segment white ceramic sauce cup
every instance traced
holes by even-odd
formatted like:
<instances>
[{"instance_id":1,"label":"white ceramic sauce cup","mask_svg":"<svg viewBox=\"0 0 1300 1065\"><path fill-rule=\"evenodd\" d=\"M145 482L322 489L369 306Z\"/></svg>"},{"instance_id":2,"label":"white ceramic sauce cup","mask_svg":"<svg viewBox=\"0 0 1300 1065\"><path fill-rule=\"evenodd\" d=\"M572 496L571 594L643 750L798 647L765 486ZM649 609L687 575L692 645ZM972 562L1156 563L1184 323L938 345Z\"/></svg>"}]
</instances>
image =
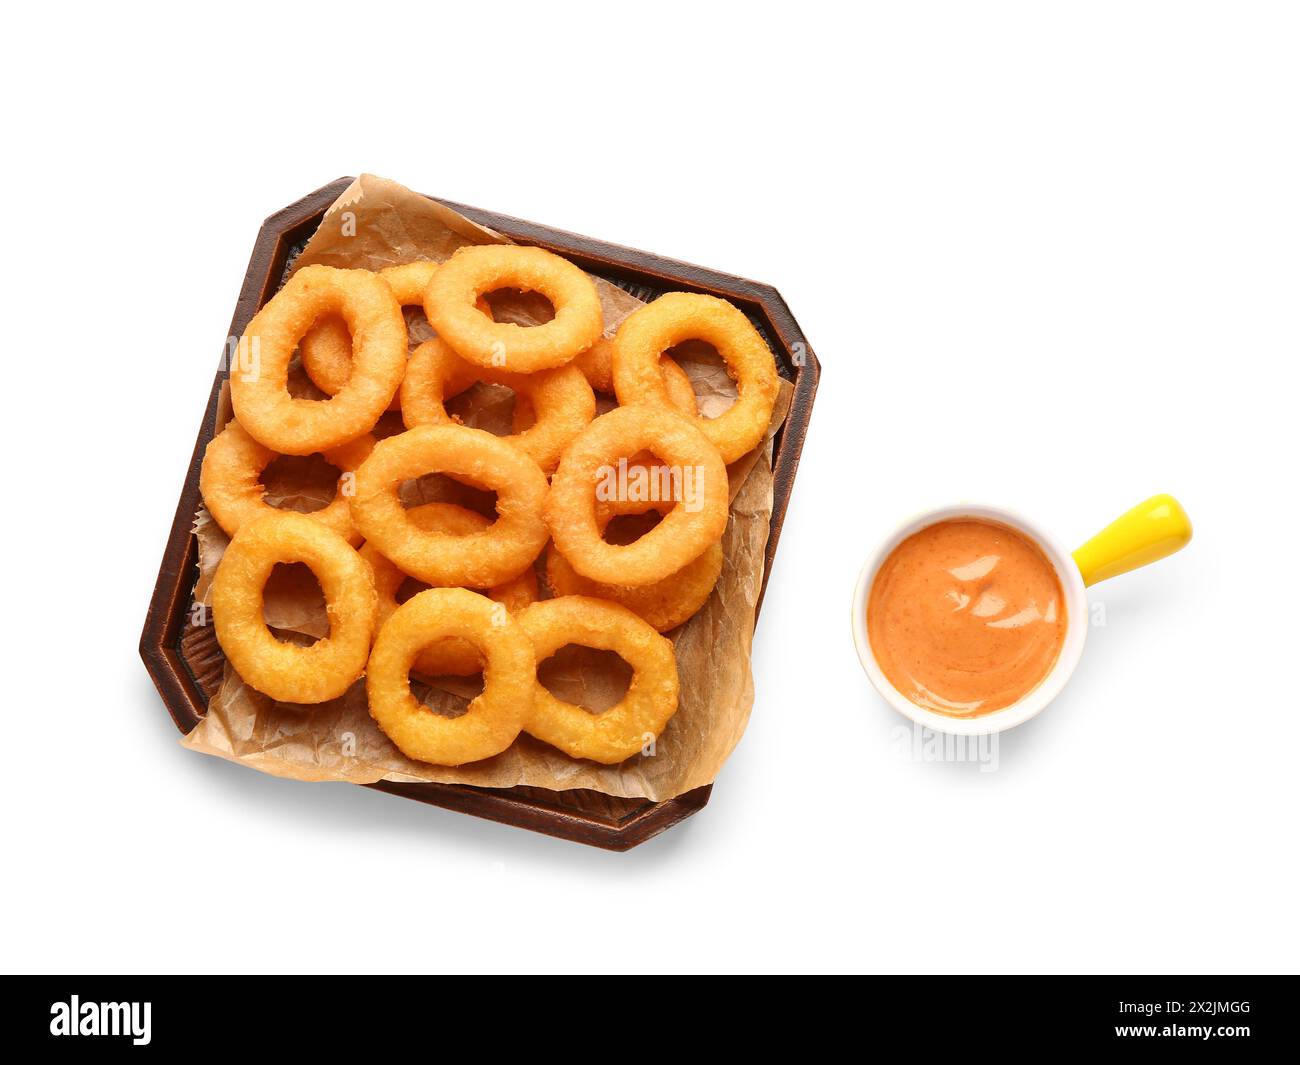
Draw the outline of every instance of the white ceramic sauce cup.
<instances>
[{"instance_id":1,"label":"white ceramic sauce cup","mask_svg":"<svg viewBox=\"0 0 1300 1065\"><path fill-rule=\"evenodd\" d=\"M903 715L928 729L959 735L980 735L1003 731L1025 722L1040 713L1066 685L1082 654L1088 626L1088 602L1083 578L1069 551L1043 530L1015 512L993 506L970 504L944 507L922 513L896 528L869 556L860 573L853 599L853 635L860 663L880 695ZM867 607L872 585L882 564L899 544L920 530L946 520L973 518L1002 524L1018 531L1040 547L1055 570L1063 591L1067 625L1065 639L1053 668L1041 682L1013 704L990 713L968 717L953 717L921 706L911 701L890 683L876 660L867 633Z\"/></svg>"},{"instance_id":2,"label":"white ceramic sauce cup","mask_svg":"<svg viewBox=\"0 0 1300 1065\"><path fill-rule=\"evenodd\" d=\"M857 653L865 672L884 699L907 718L930 729L956 735L985 735L1009 729L1036 716L1061 692L1081 657L1088 627L1087 586L1164 558L1185 546L1191 540L1192 526L1182 506L1171 495L1153 496L1124 514L1071 554L1052 536L1014 511L986 505L966 504L939 508L917 516L899 527L872 552L862 569L854 592L852 626ZM1067 623L1065 639L1054 667L1041 682L1013 704L983 715L952 717L915 704L895 688L885 676L876 659L868 638L867 609L872 585L881 566L895 548L910 536L941 521L972 518L1000 523L1018 531L1038 545L1055 570L1063 590Z\"/></svg>"}]
</instances>

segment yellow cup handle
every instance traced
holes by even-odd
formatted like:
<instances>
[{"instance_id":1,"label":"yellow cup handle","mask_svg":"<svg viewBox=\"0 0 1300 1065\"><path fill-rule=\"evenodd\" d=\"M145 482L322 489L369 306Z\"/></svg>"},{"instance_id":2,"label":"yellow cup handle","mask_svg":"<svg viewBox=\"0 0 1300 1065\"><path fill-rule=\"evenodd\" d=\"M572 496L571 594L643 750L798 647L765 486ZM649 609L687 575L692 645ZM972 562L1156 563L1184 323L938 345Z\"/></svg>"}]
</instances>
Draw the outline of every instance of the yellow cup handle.
<instances>
[{"instance_id":1,"label":"yellow cup handle","mask_svg":"<svg viewBox=\"0 0 1300 1065\"><path fill-rule=\"evenodd\" d=\"M1073 557L1087 586L1165 558L1187 545L1192 535L1191 522L1180 503L1170 495L1160 494L1147 499L1117 519L1075 551Z\"/></svg>"}]
</instances>

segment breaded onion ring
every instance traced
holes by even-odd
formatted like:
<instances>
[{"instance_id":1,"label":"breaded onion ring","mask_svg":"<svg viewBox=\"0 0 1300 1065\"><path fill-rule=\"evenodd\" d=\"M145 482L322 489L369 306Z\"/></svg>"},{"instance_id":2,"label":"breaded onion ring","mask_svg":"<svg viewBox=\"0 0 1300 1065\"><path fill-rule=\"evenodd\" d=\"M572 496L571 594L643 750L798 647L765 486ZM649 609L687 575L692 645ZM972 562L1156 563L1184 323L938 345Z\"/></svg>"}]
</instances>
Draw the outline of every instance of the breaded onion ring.
<instances>
[{"instance_id":1,"label":"breaded onion ring","mask_svg":"<svg viewBox=\"0 0 1300 1065\"><path fill-rule=\"evenodd\" d=\"M337 314L328 314L317 320L299 342L299 351L304 371L315 386L329 396L336 395L347 383L350 378L352 365L352 340L346 322ZM388 409L397 409L397 399L390 402Z\"/></svg>"},{"instance_id":2,"label":"breaded onion ring","mask_svg":"<svg viewBox=\"0 0 1300 1065\"><path fill-rule=\"evenodd\" d=\"M574 363L585 375L593 390L610 395L613 395L612 361L613 339L602 336L590 347L575 357Z\"/></svg>"},{"instance_id":3,"label":"breaded onion ring","mask_svg":"<svg viewBox=\"0 0 1300 1065\"><path fill-rule=\"evenodd\" d=\"M236 362L229 375L234 413L247 432L261 444L283 454L306 455L329 450L361 437L373 427L399 387L406 363L406 328L399 306L388 285L371 272L312 265L299 270L253 318L239 344ZM353 339L354 363L347 385L328 401L294 399L287 390L288 366L299 340L322 314L340 313Z\"/></svg>"},{"instance_id":4,"label":"breaded onion ring","mask_svg":"<svg viewBox=\"0 0 1300 1065\"><path fill-rule=\"evenodd\" d=\"M613 353L613 340L603 337L575 359L574 364L583 372L594 391L609 395L614 395L612 367ZM691 379L675 360L665 354L660 363L669 399L672 405L687 413L693 414L697 413L697 400Z\"/></svg>"},{"instance_id":5,"label":"breaded onion ring","mask_svg":"<svg viewBox=\"0 0 1300 1065\"><path fill-rule=\"evenodd\" d=\"M346 386L351 376L353 347L352 338L345 321L335 313L319 318L302 338L299 347L303 368L309 379L324 393L333 396ZM424 291L437 268L436 262L416 261L382 269L377 276L387 283L400 307L421 306ZM398 409L398 402L395 396L388 409Z\"/></svg>"},{"instance_id":6,"label":"breaded onion ring","mask_svg":"<svg viewBox=\"0 0 1300 1065\"><path fill-rule=\"evenodd\" d=\"M724 462L731 463L759 445L767 430L779 389L778 377L772 353L743 312L725 300L701 294L669 292L633 313L621 324L614 341L613 372L615 391L621 404L646 403L666 407L671 403L659 366L661 353L686 340L699 339L714 345L738 387L737 402L716 418L695 417L696 424L721 452Z\"/></svg>"},{"instance_id":7,"label":"breaded onion ring","mask_svg":"<svg viewBox=\"0 0 1300 1065\"><path fill-rule=\"evenodd\" d=\"M421 425L451 424L454 420L445 407L445 401L479 381L508 387L525 400L536 418L532 426L505 439L521 449L547 472L553 471L565 447L595 416L595 394L577 367L565 366L532 374L516 374L482 367L460 358L439 338L421 344L410 357L400 393L403 422L409 429Z\"/></svg>"},{"instance_id":8,"label":"breaded onion ring","mask_svg":"<svg viewBox=\"0 0 1300 1065\"><path fill-rule=\"evenodd\" d=\"M612 342L603 338L599 343L574 362L583 372L594 391L613 395L611 372ZM666 355L660 360L670 404L685 414L695 415L698 409L697 399L691 379L678 363ZM525 433L535 422L535 414L527 394L518 394L512 413L512 431L516 436ZM643 453L629 460L632 465L653 465L653 456ZM596 358L584 360L584 356L591 356L600 347L604 354ZM637 512L642 508L633 508L626 512Z\"/></svg>"},{"instance_id":9,"label":"breaded onion ring","mask_svg":"<svg viewBox=\"0 0 1300 1065\"><path fill-rule=\"evenodd\" d=\"M485 431L457 425L420 426L379 442L357 472L351 504L354 528L403 571L433 586L491 587L516 577L532 564L546 543L547 533L540 511L547 492L546 476L536 463L516 447ZM421 530L410 518L397 495L403 482L431 473L444 473L479 488L498 492L497 521L481 532L460 536Z\"/></svg>"},{"instance_id":10,"label":"breaded onion ring","mask_svg":"<svg viewBox=\"0 0 1300 1065\"><path fill-rule=\"evenodd\" d=\"M425 313L434 330L462 357L481 366L523 373L562 366L595 343L602 333L602 312L598 294L592 279L569 261L540 248L505 245L478 245L461 248L437 270L424 295ZM530 327L492 321L476 310L476 301L486 293L505 288L539 292L555 307L554 319L544 324Z\"/></svg>"},{"instance_id":11,"label":"breaded onion ring","mask_svg":"<svg viewBox=\"0 0 1300 1065\"><path fill-rule=\"evenodd\" d=\"M579 575L552 543L547 546L545 558L547 581L555 596L585 596L612 601L631 610L661 633L674 629L696 614L708 599L720 576L724 559L721 542L709 546L704 553L677 572L652 584L632 588L592 581ZM612 515L606 511L597 522L602 534Z\"/></svg>"},{"instance_id":12,"label":"breaded onion ring","mask_svg":"<svg viewBox=\"0 0 1300 1065\"><path fill-rule=\"evenodd\" d=\"M569 596L535 603L519 613L518 622L532 642L537 662L544 661L565 645L574 644L615 652L632 667L633 675L627 693L617 705L598 715L559 699L536 680L531 710L523 727L530 734L571 756L613 765L630 757L659 735L678 707L678 673L672 644L632 612L616 604L582 596Z\"/></svg>"},{"instance_id":13,"label":"breaded onion ring","mask_svg":"<svg viewBox=\"0 0 1300 1065\"><path fill-rule=\"evenodd\" d=\"M279 510L242 525L229 544L217 568L212 585L212 608L217 639L229 662L247 684L278 701L314 705L343 695L365 670L377 613L377 600L369 568L345 539L308 515ZM263 589L276 563L304 562L314 573L323 591L330 624L329 635L308 647L298 646L278 640L269 630L263 616Z\"/></svg>"},{"instance_id":14,"label":"breaded onion ring","mask_svg":"<svg viewBox=\"0 0 1300 1065\"><path fill-rule=\"evenodd\" d=\"M331 313L318 320L300 340L299 349L304 371L315 386L332 397L347 384L352 370L352 337L343 318ZM422 307L423 293L439 264L428 261L414 261L381 269L377 275L388 284L401 307ZM480 300L477 305L481 312L491 318L491 310L486 300ZM399 401L396 395L389 405L388 410L399 410Z\"/></svg>"},{"instance_id":15,"label":"breaded onion ring","mask_svg":"<svg viewBox=\"0 0 1300 1065\"><path fill-rule=\"evenodd\" d=\"M482 667L481 655L470 642L456 638L445 638L424 649L417 658L415 667L419 672L432 676L466 676L478 673ZM491 524L488 518L455 504L434 502L410 508L406 512L414 525L422 530L460 535L481 532ZM397 594L408 576L378 551L373 544L366 543L359 552L371 567L379 603L378 625L382 626L398 608ZM538 598L538 583L536 573L531 567L512 580L487 590L488 597L515 613Z\"/></svg>"},{"instance_id":16,"label":"breaded onion ring","mask_svg":"<svg viewBox=\"0 0 1300 1065\"><path fill-rule=\"evenodd\" d=\"M545 516L557 549L580 575L604 583L637 588L660 581L685 567L721 538L728 517L728 482L726 469L716 449L690 420L666 407L619 407L597 419L575 439L563 455L546 501ZM632 545L606 544L597 523L597 494L617 502L621 489L619 459L645 450L657 457L670 477L677 502L661 523Z\"/></svg>"},{"instance_id":17,"label":"breaded onion ring","mask_svg":"<svg viewBox=\"0 0 1300 1065\"><path fill-rule=\"evenodd\" d=\"M661 360L660 364L670 405L686 414L696 414L698 409L697 399L691 379L680 365L671 358L664 356ZM614 395L612 388L607 393Z\"/></svg>"},{"instance_id":18,"label":"breaded onion ring","mask_svg":"<svg viewBox=\"0 0 1300 1065\"><path fill-rule=\"evenodd\" d=\"M408 758L451 767L491 757L507 749L517 736L531 707L536 680L534 652L529 638L520 625L487 598L462 588L427 589L400 606L381 628L369 660L366 678L369 712L381 729ZM410 692L409 674L422 650L448 637L466 639L481 652L484 662L484 689L458 718L445 717L420 704Z\"/></svg>"},{"instance_id":19,"label":"breaded onion ring","mask_svg":"<svg viewBox=\"0 0 1300 1065\"><path fill-rule=\"evenodd\" d=\"M687 414L695 414L697 410L697 401L690 378L678 364L666 356L662 361L665 380L672 405ZM522 435L534 425L536 420L534 411L527 395L522 393L517 393L511 420L512 434L516 436Z\"/></svg>"},{"instance_id":20,"label":"breaded onion ring","mask_svg":"<svg viewBox=\"0 0 1300 1065\"><path fill-rule=\"evenodd\" d=\"M260 481L261 474L277 455L254 439L233 419L208 445L205 451L200 474L200 490L208 511L226 533L233 536L244 523L262 516L281 512L264 501L265 488ZM306 515L348 539L353 546L360 544L361 538L353 531L347 495L351 487L351 476L374 447L375 439L368 433L363 437L325 453L324 458L341 472L336 494L327 506Z\"/></svg>"}]
</instances>

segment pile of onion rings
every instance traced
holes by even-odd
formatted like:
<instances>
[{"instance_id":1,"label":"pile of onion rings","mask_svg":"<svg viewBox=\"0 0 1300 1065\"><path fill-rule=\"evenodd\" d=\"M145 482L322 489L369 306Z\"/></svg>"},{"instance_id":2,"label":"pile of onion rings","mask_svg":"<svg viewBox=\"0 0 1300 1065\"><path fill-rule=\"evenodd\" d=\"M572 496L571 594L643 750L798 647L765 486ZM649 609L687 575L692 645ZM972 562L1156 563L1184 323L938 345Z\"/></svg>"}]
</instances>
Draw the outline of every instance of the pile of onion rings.
<instances>
[{"instance_id":1,"label":"pile of onion rings","mask_svg":"<svg viewBox=\"0 0 1300 1065\"><path fill-rule=\"evenodd\" d=\"M199 481L205 506L230 540L212 582L212 603L217 639L240 680L282 703L308 708L341 696L364 676L371 717L399 750L412 759L453 766L498 755L523 731L571 756L611 765L635 756L664 731L678 707L679 682L671 634L707 605L724 566L729 492L727 465L764 442L779 386L773 354L742 312L722 299L670 292L632 314L607 339L595 283L580 268L543 249L500 244L464 247L443 263L416 261L373 272L304 266L258 311L240 340L229 376L234 416L207 446ZM618 705L599 714L559 699L538 680L538 664L572 643L616 653L633 669L633 682ZM263 588L276 564L305 562L323 590L330 633L310 646L280 638L263 619ZM318 454L340 471L334 498L311 514L272 506L261 477L278 456ZM712 343L738 386L736 404L715 419L701 417L692 382L670 350L687 339ZM446 403L479 382L515 392L511 432L500 436L461 424ZM409 681L412 670L426 677L484 675L484 690L459 717L443 717L415 699ZM540 292L554 307L554 318L534 327L496 321L485 297L501 288ZM470 493L496 493L493 517L446 502L407 505L411 485L431 474L449 477ZM413 347L406 316L423 312L437 336ZM614 535L613 521L657 521L634 540ZM292 375L302 372L326 399L307 399ZM404 433L377 424L388 410L400 411Z\"/></svg>"}]
</instances>

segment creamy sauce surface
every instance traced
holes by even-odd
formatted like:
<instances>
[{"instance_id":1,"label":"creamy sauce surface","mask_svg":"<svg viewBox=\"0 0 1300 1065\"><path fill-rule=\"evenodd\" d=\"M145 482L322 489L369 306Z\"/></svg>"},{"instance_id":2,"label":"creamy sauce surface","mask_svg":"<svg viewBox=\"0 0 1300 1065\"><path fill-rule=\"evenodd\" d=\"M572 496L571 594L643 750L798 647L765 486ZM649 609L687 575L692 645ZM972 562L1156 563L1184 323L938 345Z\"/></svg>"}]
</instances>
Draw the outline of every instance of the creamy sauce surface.
<instances>
[{"instance_id":1,"label":"creamy sauce surface","mask_svg":"<svg viewBox=\"0 0 1300 1065\"><path fill-rule=\"evenodd\" d=\"M958 518L929 526L900 543L883 563L873 583L867 609L868 638L883 673L900 693L920 706L954 717L979 716L1013 704L1035 687L1050 673L1064 642L1067 623L1063 591L1055 569L1039 547L1020 532L995 522Z\"/></svg>"}]
</instances>

